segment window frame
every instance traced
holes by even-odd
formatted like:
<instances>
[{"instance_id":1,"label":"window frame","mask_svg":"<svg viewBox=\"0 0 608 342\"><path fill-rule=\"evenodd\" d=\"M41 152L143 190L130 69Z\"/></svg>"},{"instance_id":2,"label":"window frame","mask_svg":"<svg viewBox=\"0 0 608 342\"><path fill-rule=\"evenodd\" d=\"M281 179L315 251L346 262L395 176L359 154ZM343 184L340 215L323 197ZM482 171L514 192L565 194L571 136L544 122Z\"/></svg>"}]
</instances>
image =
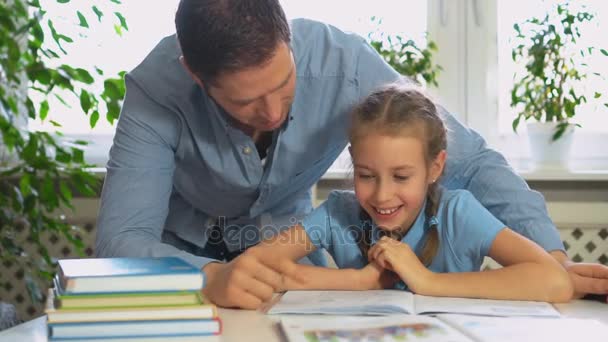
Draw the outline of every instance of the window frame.
<instances>
[{"instance_id":1,"label":"window frame","mask_svg":"<svg viewBox=\"0 0 608 342\"><path fill-rule=\"evenodd\" d=\"M448 110L456 114L458 118L485 138L489 146L501 152L518 172L527 179L540 180L567 180L608 179L608 150L591 149L587 146L600 146L608 140L608 133L577 130L572 148L572 157L569 164L569 169L553 169L544 165L533 167L525 130L521 128L519 133L500 133L499 124L498 31L497 0L429 0L429 36L438 43L439 51L437 61L445 70L439 81L441 88L437 90L440 101L445 102ZM450 53L445 53L446 47ZM455 94L463 98L458 99Z\"/></svg>"}]
</instances>

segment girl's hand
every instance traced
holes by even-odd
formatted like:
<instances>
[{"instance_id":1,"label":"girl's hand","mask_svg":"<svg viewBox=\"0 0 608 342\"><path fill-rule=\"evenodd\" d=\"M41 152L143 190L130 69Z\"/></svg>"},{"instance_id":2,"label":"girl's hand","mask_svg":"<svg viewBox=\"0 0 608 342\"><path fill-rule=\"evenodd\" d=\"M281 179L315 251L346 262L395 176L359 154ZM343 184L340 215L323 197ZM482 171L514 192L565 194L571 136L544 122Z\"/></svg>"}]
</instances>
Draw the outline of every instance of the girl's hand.
<instances>
[{"instance_id":1,"label":"girl's hand","mask_svg":"<svg viewBox=\"0 0 608 342\"><path fill-rule=\"evenodd\" d=\"M399 281L399 276L393 272L389 270L382 268L377 262L371 262L363 268L359 270L359 282L362 286L362 290L384 289L389 288L393 288L396 282Z\"/></svg>"},{"instance_id":2,"label":"girl's hand","mask_svg":"<svg viewBox=\"0 0 608 342\"><path fill-rule=\"evenodd\" d=\"M408 286L413 292L420 292L416 289L426 286L427 282L433 273L424 266L408 244L406 244L388 237L382 237L375 245L371 247L368 253L368 258L371 264L376 263L380 266L397 274Z\"/></svg>"}]
</instances>

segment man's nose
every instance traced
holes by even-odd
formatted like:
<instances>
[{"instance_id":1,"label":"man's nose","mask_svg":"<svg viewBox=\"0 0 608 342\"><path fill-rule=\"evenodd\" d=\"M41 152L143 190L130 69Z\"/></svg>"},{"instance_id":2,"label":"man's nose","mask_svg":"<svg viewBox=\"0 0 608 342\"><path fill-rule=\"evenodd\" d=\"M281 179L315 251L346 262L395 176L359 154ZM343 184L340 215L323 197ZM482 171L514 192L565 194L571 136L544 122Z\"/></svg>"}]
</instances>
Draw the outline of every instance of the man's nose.
<instances>
[{"instance_id":1,"label":"man's nose","mask_svg":"<svg viewBox=\"0 0 608 342\"><path fill-rule=\"evenodd\" d=\"M275 96L269 95L264 98L263 107L263 114L266 119L270 122L274 122L280 119L282 115L282 104L281 99Z\"/></svg>"}]
</instances>

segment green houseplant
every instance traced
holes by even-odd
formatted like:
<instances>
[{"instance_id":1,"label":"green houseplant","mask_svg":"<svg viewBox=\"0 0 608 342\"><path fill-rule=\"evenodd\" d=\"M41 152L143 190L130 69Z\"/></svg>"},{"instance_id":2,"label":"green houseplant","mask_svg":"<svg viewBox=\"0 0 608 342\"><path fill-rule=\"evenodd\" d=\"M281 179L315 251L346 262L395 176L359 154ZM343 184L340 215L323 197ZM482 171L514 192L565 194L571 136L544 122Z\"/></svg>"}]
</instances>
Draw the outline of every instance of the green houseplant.
<instances>
[{"instance_id":1,"label":"green houseplant","mask_svg":"<svg viewBox=\"0 0 608 342\"><path fill-rule=\"evenodd\" d=\"M68 223L61 211L72 206L73 196L93 196L98 194L99 179L86 169L90 166L84 160L84 149L87 142L67 139L61 132L61 122L57 120L50 122L57 128L57 132L35 131L28 129L27 120L46 120L49 113L60 114L63 108L52 104L51 98L55 98L65 105L79 107L83 114L82 119L90 122L93 128L102 114L112 121L118 117L124 92L123 74L108 78L100 68L90 70L62 62L69 46L77 39L86 39L86 30L102 21L113 21L117 34L127 29L126 21L119 12L105 12L102 2L120 4L118 0L90 2L83 10L74 10L71 16L74 28L67 33L57 28L57 18L48 16L45 5L65 6L70 0L9 0L0 3L0 99L0 261L3 266L19 265L16 273L0 274L0 287L12 286L8 282L16 277L27 289L33 304L38 304L44 297L44 284L48 284L54 273L55 260L41 239L44 234L52 234L67 239L76 253L83 254L83 244L78 235L79 228ZM24 245L34 246L29 251Z\"/></svg>"},{"instance_id":2,"label":"green houseplant","mask_svg":"<svg viewBox=\"0 0 608 342\"><path fill-rule=\"evenodd\" d=\"M375 32L371 32L368 36L370 44L384 59L391 66L402 75L407 76L421 85L427 85L438 86L437 78L442 67L434 63L432 59L434 53L438 51L436 43L432 41L428 41L427 46L423 48L419 47L414 40L403 37L399 35L387 35L380 30L381 26L381 21L372 16L372 22L377 22L377 28Z\"/></svg>"},{"instance_id":3,"label":"green houseplant","mask_svg":"<svg viewBox=\"0 0 608 342\"><path fill-rule=\"evenodd\" d=\"M525 70L521 75L515 74L515 82L511 91L511 106L517 109L517 115L511 124L515 132L521 122L528 120L550 123L551 129L550 143L572 134L574 127L573 120L580 105L587 102L591 95L595 100L603 96L596 90L585 92L581 86L587 77L600 77L602 76L590 69L584 61L595 53L596 47L581 47L579 43L585 25L592 21L594 16L583 9L575 10L566 2L557 6L542 18L531 18L520 24L514 24L515 35L515 46L512 51L513 62L525 64ZM599 49L602 54L608 56L608 51Z\"/></svg>"}]
</instances>

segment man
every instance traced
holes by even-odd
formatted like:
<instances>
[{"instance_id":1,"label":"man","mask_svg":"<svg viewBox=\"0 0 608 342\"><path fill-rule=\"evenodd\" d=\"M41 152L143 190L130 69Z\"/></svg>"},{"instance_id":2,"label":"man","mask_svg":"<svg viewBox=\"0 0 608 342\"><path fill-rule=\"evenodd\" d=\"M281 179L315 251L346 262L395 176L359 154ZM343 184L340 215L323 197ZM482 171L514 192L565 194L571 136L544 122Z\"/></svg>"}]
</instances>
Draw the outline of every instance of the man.
<instances>
[{"instance_id":1,"label":"man","mask_svg":"<svg viewBox=\"0 0 608 342\"><path fill-rule=\"evenodd\" d=\"M296 19L289 27L278 0L181 0L176 16L177 35L163 39L144 61L126 76L127 92L108 164L98 224L97 253L100 257L123 256L178 256L201 268L206 274L205 295L216 304L227 307L256 308L280 287L281 275L263 263L252 253L239 253L258 242L265 228L284 227L295 223L312 209L310 190L346 146L346 129L350 107L377 86L399 79L399 75L361 38L317 22ZM494 214L506 224L540 244L567 267L579 292L608 293L608 274L608 268L598 265L573 265L568 261L558 234L547 214L542 196L528 188L525 182L513 172L501 155L487 148L483 139L445 112L450 134L447 169L442 182L447 188L467 188ZM324 262L317 256L312 256L314 263Z\"/></svg>"}]
</instances>

